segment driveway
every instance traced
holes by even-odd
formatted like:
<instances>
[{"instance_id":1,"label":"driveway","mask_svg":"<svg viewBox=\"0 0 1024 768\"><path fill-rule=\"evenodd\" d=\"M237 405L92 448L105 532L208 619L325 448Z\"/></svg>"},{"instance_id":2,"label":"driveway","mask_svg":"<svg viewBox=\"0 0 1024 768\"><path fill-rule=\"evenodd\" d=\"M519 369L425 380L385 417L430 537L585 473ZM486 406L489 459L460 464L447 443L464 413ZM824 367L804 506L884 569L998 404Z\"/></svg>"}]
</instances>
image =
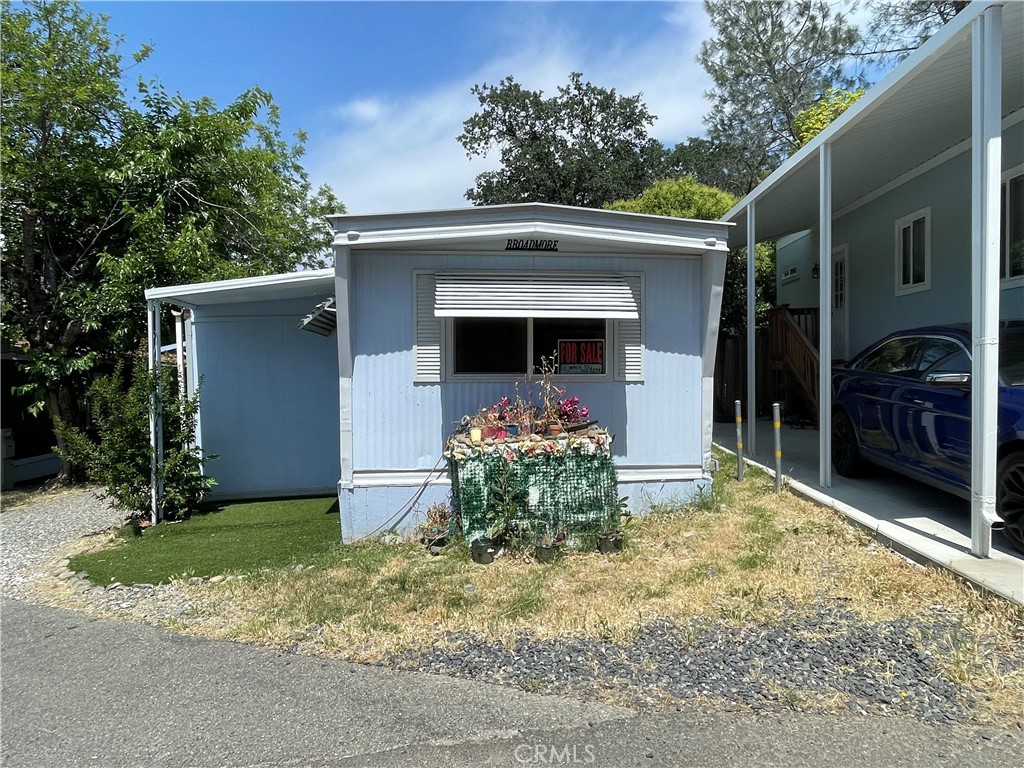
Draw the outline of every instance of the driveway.
<instances>
[{"instance_id":1,"label":"driveway","mask_svg":"<svg viewBox=\"0 0 1024 768\"><path fill-rule=\"evenodd\" d=\"M676 711L644 714L609 706L537 695L465 680L408 673L263 650L256 647L182 636L152 626L91 618L59 609L5 599L0 606L0 673L0 763L7 768L66 766L196 767L287 766L513 766L536 765L663 766L911 767L1019 765L1024 739L1023 731L931 725L907 718L837 717Z\"/></svg>"}]
</instances>

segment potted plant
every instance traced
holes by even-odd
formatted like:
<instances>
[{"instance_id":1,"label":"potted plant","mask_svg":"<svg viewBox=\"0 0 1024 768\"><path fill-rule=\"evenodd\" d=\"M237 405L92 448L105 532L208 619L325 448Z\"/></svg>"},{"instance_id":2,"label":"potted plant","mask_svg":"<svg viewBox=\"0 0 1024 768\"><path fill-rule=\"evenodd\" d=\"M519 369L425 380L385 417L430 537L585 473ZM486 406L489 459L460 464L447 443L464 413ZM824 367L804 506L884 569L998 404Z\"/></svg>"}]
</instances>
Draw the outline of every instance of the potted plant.
<instances>
[{"instance_id":1,"label":"potted plant","mask_svg":"<svg viewBox=\"0 0 1024 768\"><path fill-rule=\"evenodd\" d=\"M506 432L510 435L528 434L532 431L534 422L536 418L536 406L532 403L525 400L520 395L517 382L514 401L502 411L501 416Z\"/></svg>"},{"instance_id":2,"label":"potted plant","mask_svg":"<svg viewBox=\"0 0 1024 768\"><path fill-rule=\"evenodd\" d=\"M539 384L541 401L540 412L540 420L543 431L550 436L558 436L562 431L560 399L564 394L564 389L557 387L553 381L558 369L557 352L553 352L551 357L542 356L539 368L541 376Z\"/></svg>"},{"instance_id":3,"label":"potted plant","mask_svg":"<svg viewBox=\"0 0 1024 768\"><path fill-rule=\"evenodd\" d=\"M537 536L535 541L534 554L537 561L543 563L552 563L557 559L564 544L566 539L566 534L561 531L551 534L545 531Z\"/></svg>"},{"instance_id":4,"label":"potted plant","mask_svg":"<svg viewBox=\"0 0 1024 768\"><path fill-rule=\"evenodd\" d=\"M428 551L432 554L439 554L446 544L452 519L452 510L445 502L439 502L428 507L426 511L426 518L421 527L422 533L421 541L427 546Z\"/></svg>"},{"instance_id":5,"label":"potted plant","mask_svg":"<svg viewBox=\"0 0 1024 768\"><path fill-rule=\"evenodd\" d=\"M632 518L626 508L628 497L621 497L603 520L601 528L598 533L597 542L598 550L602 553L608 554L622 552L624 543L625 531Z\"/></svg>"}]
</instances>

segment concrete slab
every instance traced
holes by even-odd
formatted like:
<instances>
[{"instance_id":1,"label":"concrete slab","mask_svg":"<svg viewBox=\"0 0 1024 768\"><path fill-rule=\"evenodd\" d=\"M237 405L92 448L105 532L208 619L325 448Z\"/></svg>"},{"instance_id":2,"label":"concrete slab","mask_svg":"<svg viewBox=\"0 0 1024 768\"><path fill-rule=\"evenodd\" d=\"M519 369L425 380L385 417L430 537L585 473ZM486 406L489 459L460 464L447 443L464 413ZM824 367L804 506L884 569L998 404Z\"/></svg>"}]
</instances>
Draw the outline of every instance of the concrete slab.
<instances>
[{"instance_id":1,"label":"concrete slab","mask_svg":"<svg viewBox=\"0 0 1024 768\"><path fill-rule=\"evenodd\" d=\"M917 562L944 568L973 583L1020 605L1024 605L1024 557L1013 549L1000 533L994 532L990 559L976 558L970 551L970 505L968 501L879 468L871 476L857 479L844 478L833 472L831 489L819 486L818 430L809 428L796 428L783 425L782 430L782 471L794 491L822 505L835 509L856 523L868 529L882 542ZM752 456L745 447L744 457L774 475L774 441L771 420L759 420L756 425L755 446L757 452ZM715 424L714 441L723 448L735 452L735 423Z\"/></svg>"}]
</instances>

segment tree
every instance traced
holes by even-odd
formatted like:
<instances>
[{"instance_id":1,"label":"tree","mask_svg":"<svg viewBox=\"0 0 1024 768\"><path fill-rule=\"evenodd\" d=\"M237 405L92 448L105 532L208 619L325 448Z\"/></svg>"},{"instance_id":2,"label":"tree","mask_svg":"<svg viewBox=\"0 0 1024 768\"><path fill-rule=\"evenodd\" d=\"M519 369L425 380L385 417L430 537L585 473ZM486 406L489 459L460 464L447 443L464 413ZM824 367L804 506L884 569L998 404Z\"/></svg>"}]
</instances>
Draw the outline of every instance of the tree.
<instances>
[{"instance_id":1,"label":"tree","mask_svg":"<svg viewBox=\"0 0 1024 768\"><path fill-rule=\"evenodd\" d=\"M781 163L799 141L795 118L830 88L852 86L855 79L844 71L859 34L840 12L833 10L827 0L784 0L780 2L735 2L731 0L705 0L704 5L717 35L703 43L698 59L715 84L708 95L714 109L705 117L711 142L741 146L769 171Z\"/></svg>"},{"instance_id":2,"label":"tree","mask_svg":"<svg viewBox=\"0 0 1024 768\"><path fill-rule=\"evenodd\" d=\"M636 199L615 201L605 207L614 210L708 220L720 220L737 201L737 197L730 193L701 184L693 179L685 178L658 181ZM741 336L746 326L746 247L731 249L728 256L723 294L721 330L728 335ZM768 309L774 306L776 295L775 272L775 246L770 243L757 244L755 255L755 276L756 286L755 307L758 327L766 323Z\"/></svg>"},{"instance_id":3,"label":"tree","mask_svg":"<svg viewBox=\"0 0 1024 768\"><path fill-rule=\"evenodd\" d=\"M796 117L795 124L798 135L798 144L794 147L793 152L809 142L861 98L866 91L862 88L851 91L847 91L839 89L830 89L816 102L800 112Z\"/></svg>"},{"instance_id":4,"label":"tree","mask_svg":"<svg viewBox=\"0 0 1024 768\"><path fill-rule=\"evenodd\" d=\"M605 205L605 209L665 216L713 221L719 220L737 201L737 197L727 192L702 184L690 177L657 181L637 198L626 200L617 200Z\"/></svg>"},{"instance_id":5,"label":"tree","mask_svg":"<svg viewBox=\"0 0 1024 768\"><path fill-rule=\"evenodd\" d=\"M872 17L860 54L880 63L897 63L926 42L936 31L966 8L970 0L870 0L868 7Z\"/></svg>"},{"instance_id":6,"label":"tree","mask_svg":"<svg viewBox=\"0 0 1024 768\"><path fill-rule=\"evenodd\" d=\"M4 2L2 18L0 157L4 171L4 193L0 204L3 342L18 345L28 358L24 366L39 408L71 428L82 427L82 398L95 372L109 367L136 349L146 317L141 290L152 285L289 270L300 264L319 263L331 239L321 214L344 210L327 187L313 193L300 163L304 135L293 146L281 139L277 109L269 95L255 87L222 111L206 98L193 103L167 95L161 86L140 86L141 110L129 104L122 89L121 39L109 37L105 17L86 13L76 4L32 2L15 6ZM72 466L63 460L60 479L69 479ZM145 48L133 55L137 63L149 54Z\"/></svg>"},{"instance_id":7,"label":"tree","mask_svg":"<svg viewBox=\"0 0 1024 768\"><path fill-rule=\"evenodd\" d=\"M716 142L705 138L691 137L684 143L679 143L667 154L666 167L662 172L666 178L673 179L688 176L701 183L742 197L751 191L770 171L767 157L764 152L748 151L740 145Z\"/></svg>"},{"instance_id":8,"label":"tree","mask_svg":"<svg viewBox=\"0 0 1024 768\"><path fill-rule=\"evenodd\" d=\"M541 91L526 90L510 76L497 85L475 85L472 90L482 109L467 119L458 140L470 157L485 156L495 148L500 152L501 169L478 174L474 188L466 191L467 200L479 205L525 202L543 202L596 208L612 200L637 196L657 178L665 153L661 144L647 134L654 119L641 100L641 95L627 96L583 82L581 73L573 72L566 86L559 86L557 95L546 99Z\"/></svg>"}]
</instances>

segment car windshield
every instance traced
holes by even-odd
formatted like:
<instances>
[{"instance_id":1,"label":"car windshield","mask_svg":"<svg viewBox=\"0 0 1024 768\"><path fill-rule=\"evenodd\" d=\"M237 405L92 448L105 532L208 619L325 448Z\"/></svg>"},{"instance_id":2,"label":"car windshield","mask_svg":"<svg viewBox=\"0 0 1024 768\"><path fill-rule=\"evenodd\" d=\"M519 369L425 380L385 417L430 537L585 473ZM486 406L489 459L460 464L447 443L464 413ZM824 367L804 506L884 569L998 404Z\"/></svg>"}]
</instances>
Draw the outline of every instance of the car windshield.
<instances>
[{"instance_id":1,"label":"car windshield","mask_svg":"<svg viewBox=\"0 0 1024 768\"><path fill-rule=\"evenodd\" d=\"M1013 333L1004 333L1000 339L999 348L999 373L1003 382L1009 386L1024 386L1024 333L1015 332Z\"/></svg>"}]
</instances>

